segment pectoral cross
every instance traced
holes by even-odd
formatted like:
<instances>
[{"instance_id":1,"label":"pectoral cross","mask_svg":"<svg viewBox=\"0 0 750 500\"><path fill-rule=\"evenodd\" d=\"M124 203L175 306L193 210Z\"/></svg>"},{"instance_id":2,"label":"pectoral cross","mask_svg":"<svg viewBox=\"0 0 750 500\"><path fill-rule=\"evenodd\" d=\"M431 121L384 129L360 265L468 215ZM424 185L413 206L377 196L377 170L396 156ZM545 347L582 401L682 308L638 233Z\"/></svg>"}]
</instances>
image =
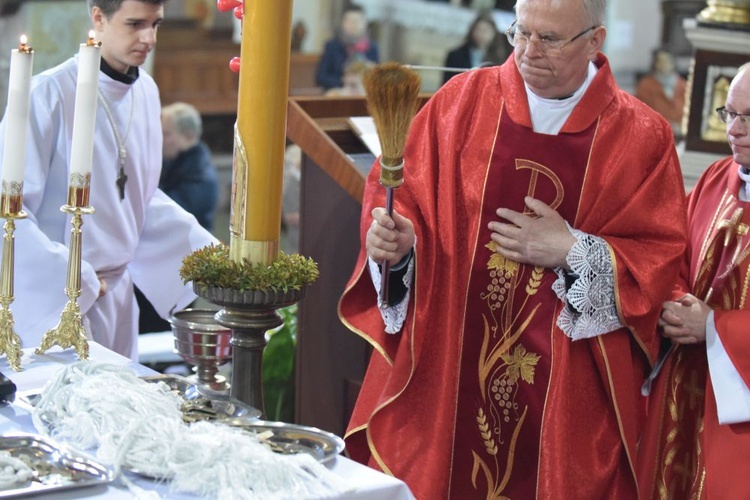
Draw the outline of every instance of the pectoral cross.
<instances>
[{"instance_id":1,"label":"pectoral cross","mask_svg":"<svg viewBox=\"0 0 750 500\"><path fill-rule=\"evenodd\" d=\"M127 181L128 177L125 173L124 168L125 160L127 156L127 152L124 147L120 147L118 157L119 155L119 169L118 176L116 180L116 184L118 188L121 201L124 200L125 194L125 185Z\"/></svg>"}]
</instances>

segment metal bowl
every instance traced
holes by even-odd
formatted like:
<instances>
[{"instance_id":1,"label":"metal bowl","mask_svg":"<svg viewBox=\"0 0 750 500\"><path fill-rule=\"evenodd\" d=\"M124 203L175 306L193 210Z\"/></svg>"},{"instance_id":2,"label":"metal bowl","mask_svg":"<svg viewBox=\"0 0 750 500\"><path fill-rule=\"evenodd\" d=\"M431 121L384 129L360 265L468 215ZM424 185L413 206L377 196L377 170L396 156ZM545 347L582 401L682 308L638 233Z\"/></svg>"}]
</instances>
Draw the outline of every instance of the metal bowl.
<instances>
[{"instance_id":1,"label":"metal bowl","mask_svg":"<svg viewBox=\"0 0 750 500\"><path fill-rule=\"evenodd\" d=\"M224 379L220 380L216 375L218 367L232 359L231 330L217 323L214 318L216 311L204 309L186 309L173 313L169 319L173 332L176 352L187 362L194 365L199 382L208 385L215 390L225 390Z\"/></svg>"}]
</instances>

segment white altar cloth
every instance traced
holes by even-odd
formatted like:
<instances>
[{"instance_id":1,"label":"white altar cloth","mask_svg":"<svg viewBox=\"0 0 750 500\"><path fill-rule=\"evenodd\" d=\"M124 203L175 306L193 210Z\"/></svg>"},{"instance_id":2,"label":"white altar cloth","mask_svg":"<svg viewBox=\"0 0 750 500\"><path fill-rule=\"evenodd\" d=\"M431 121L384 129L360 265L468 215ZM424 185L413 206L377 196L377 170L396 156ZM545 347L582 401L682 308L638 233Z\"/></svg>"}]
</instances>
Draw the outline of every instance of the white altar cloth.
<instances>
[{"instance_id":1,"label":"white altar cloth","mask_svg":"<svg viewBox=\"0 0 750 500\"><path fill-rule=\"evenodd\" d=\"M414 498L407 486L402 481L364 466L343 456L339 456L327 466L335 473L349 482L355 489L350 494L336 498L356 500L410 500ZM72 347L62 352L57 346L43 355L33 354L33 348L25 349L21 362L22 371L16 372L10 368L5 357L0 358L0 371L13 381L17 387L17 393L40 390L56 371L78 360ZM78 499L82 498L102 500L133 499L133 495L119 480L107 485L101 485L57 492L37 496L40 500L53 499ZM29 433L36 433L29 413L20 404L0 404L0 434L5 435ZM139 375L154 375L156 372L91 341L89 359L96 361L132 367ZM139 487L158 492L164 499L187 500L198 498L192 495L170 493L167 485L132 475L130 477Z\"/></svg>"}]
</instances>

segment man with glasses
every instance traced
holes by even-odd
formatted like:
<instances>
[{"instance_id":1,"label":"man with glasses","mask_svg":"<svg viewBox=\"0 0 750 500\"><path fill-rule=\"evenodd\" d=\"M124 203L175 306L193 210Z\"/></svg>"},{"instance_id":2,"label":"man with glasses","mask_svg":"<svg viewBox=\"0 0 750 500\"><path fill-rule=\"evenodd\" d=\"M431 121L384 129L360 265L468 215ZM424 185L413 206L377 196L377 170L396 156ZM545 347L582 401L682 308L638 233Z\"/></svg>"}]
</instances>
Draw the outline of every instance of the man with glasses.
<instances>
[{"instance_id":1,"label":"man with glasses","mask_svg":"<svg viewBox=\"0 0 750 500\"><path fill-rule=\"evenodd\" d=\"M715 163L708 168L688 197L689 243L682 274L673 293L674 300L665 302L660 322L666 335L675 345L660 374L652 396L648 431L641 451L645 497L729 499L748 498L748 489L744 476L750 468L750 311L747 298L750 289L750 62L741 67L730 85L725 106L716 110L726 129L732 155Z\"/></svg>"},{"instance_id":2,"label":"man with glasses","mask_svg":"<svg viewBox=\"0 0 750 500\"><path fill-rule=\"evenodd\" d=\"M448 81L415 117L405 149L405 182L396 195L394 217L386 216L377 163L370 174L363 204L361 256L338 309L345 323L376 346L346 437L351 457L404 479L418 498L637 498L634 460L646 404L639 388L658 354L657 320L677 273L686 242L684 191L669 124L650 108L617 87L607 60L600 52L605 38L605 0L520 0L516 6L517 20L507 33L515 52L502 66L469 71ZM375 303L380 277L377 262L391 262L388 308L380 310Z\"/></svg>"}]
</instances>

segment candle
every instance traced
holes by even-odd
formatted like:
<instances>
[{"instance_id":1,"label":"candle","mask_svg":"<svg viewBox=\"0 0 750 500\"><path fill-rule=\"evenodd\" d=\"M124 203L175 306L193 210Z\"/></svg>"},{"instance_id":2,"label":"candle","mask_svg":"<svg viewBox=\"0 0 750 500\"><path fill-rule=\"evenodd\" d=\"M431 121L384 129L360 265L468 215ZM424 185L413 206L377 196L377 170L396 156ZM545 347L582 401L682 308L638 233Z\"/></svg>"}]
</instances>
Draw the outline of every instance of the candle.
<instances>
[{"instance_id":1,"label":"candle","mask_svg":"<svg viewBox=\"0 0 750 500\"><path fill-rule=\"evenodd\" d=\"M81 206L87 205L86 200L77 199L71 200L71 195L75 188L88 188L92 164L94 135L97 105L98 77L99 73L101 53L100 44L94 41L94 32L90 31L87 42L80 44L78 56L78 68L70 162L70 178L69 205Z\"/></svg>"},{"instance_id":2,"label":"candle","mask_svg":"<svg viewBox=\"0 0 750 500\"><path fill-rule=\"evenodd\" d=\"M8 103L5 118L5 129L2 171L2 195L19 196L18 210L20 210L20 199L22 191L25 167L26 140L28 125L30 85L32 72L33 54L33 49L27 45L27 37L22 34L19 47L11 51L10 72L8 91Z\"/></svg>"},{"instance_id":3,"label":"candle","mask_svg":"<svg viewBox=\"0 0 750 500\"><path fill-rule=\"evenodd\" d=\"M238 104L237 133L241 140L247 161L247 169L244 175L235 175L235 181L245 184L233 188L245 194L241 203L233 204L233 209L244 209L244 214L233 214L232 231L238 240L232 240L231 254L234 260L248 259L254 263L267 263L276 259L281 221L283 171L286 130L286 119L289 79L292 0L270 1L256 1L251 5L245 4L245 15L243 20Z\"/></svg>"}]
</instances>

